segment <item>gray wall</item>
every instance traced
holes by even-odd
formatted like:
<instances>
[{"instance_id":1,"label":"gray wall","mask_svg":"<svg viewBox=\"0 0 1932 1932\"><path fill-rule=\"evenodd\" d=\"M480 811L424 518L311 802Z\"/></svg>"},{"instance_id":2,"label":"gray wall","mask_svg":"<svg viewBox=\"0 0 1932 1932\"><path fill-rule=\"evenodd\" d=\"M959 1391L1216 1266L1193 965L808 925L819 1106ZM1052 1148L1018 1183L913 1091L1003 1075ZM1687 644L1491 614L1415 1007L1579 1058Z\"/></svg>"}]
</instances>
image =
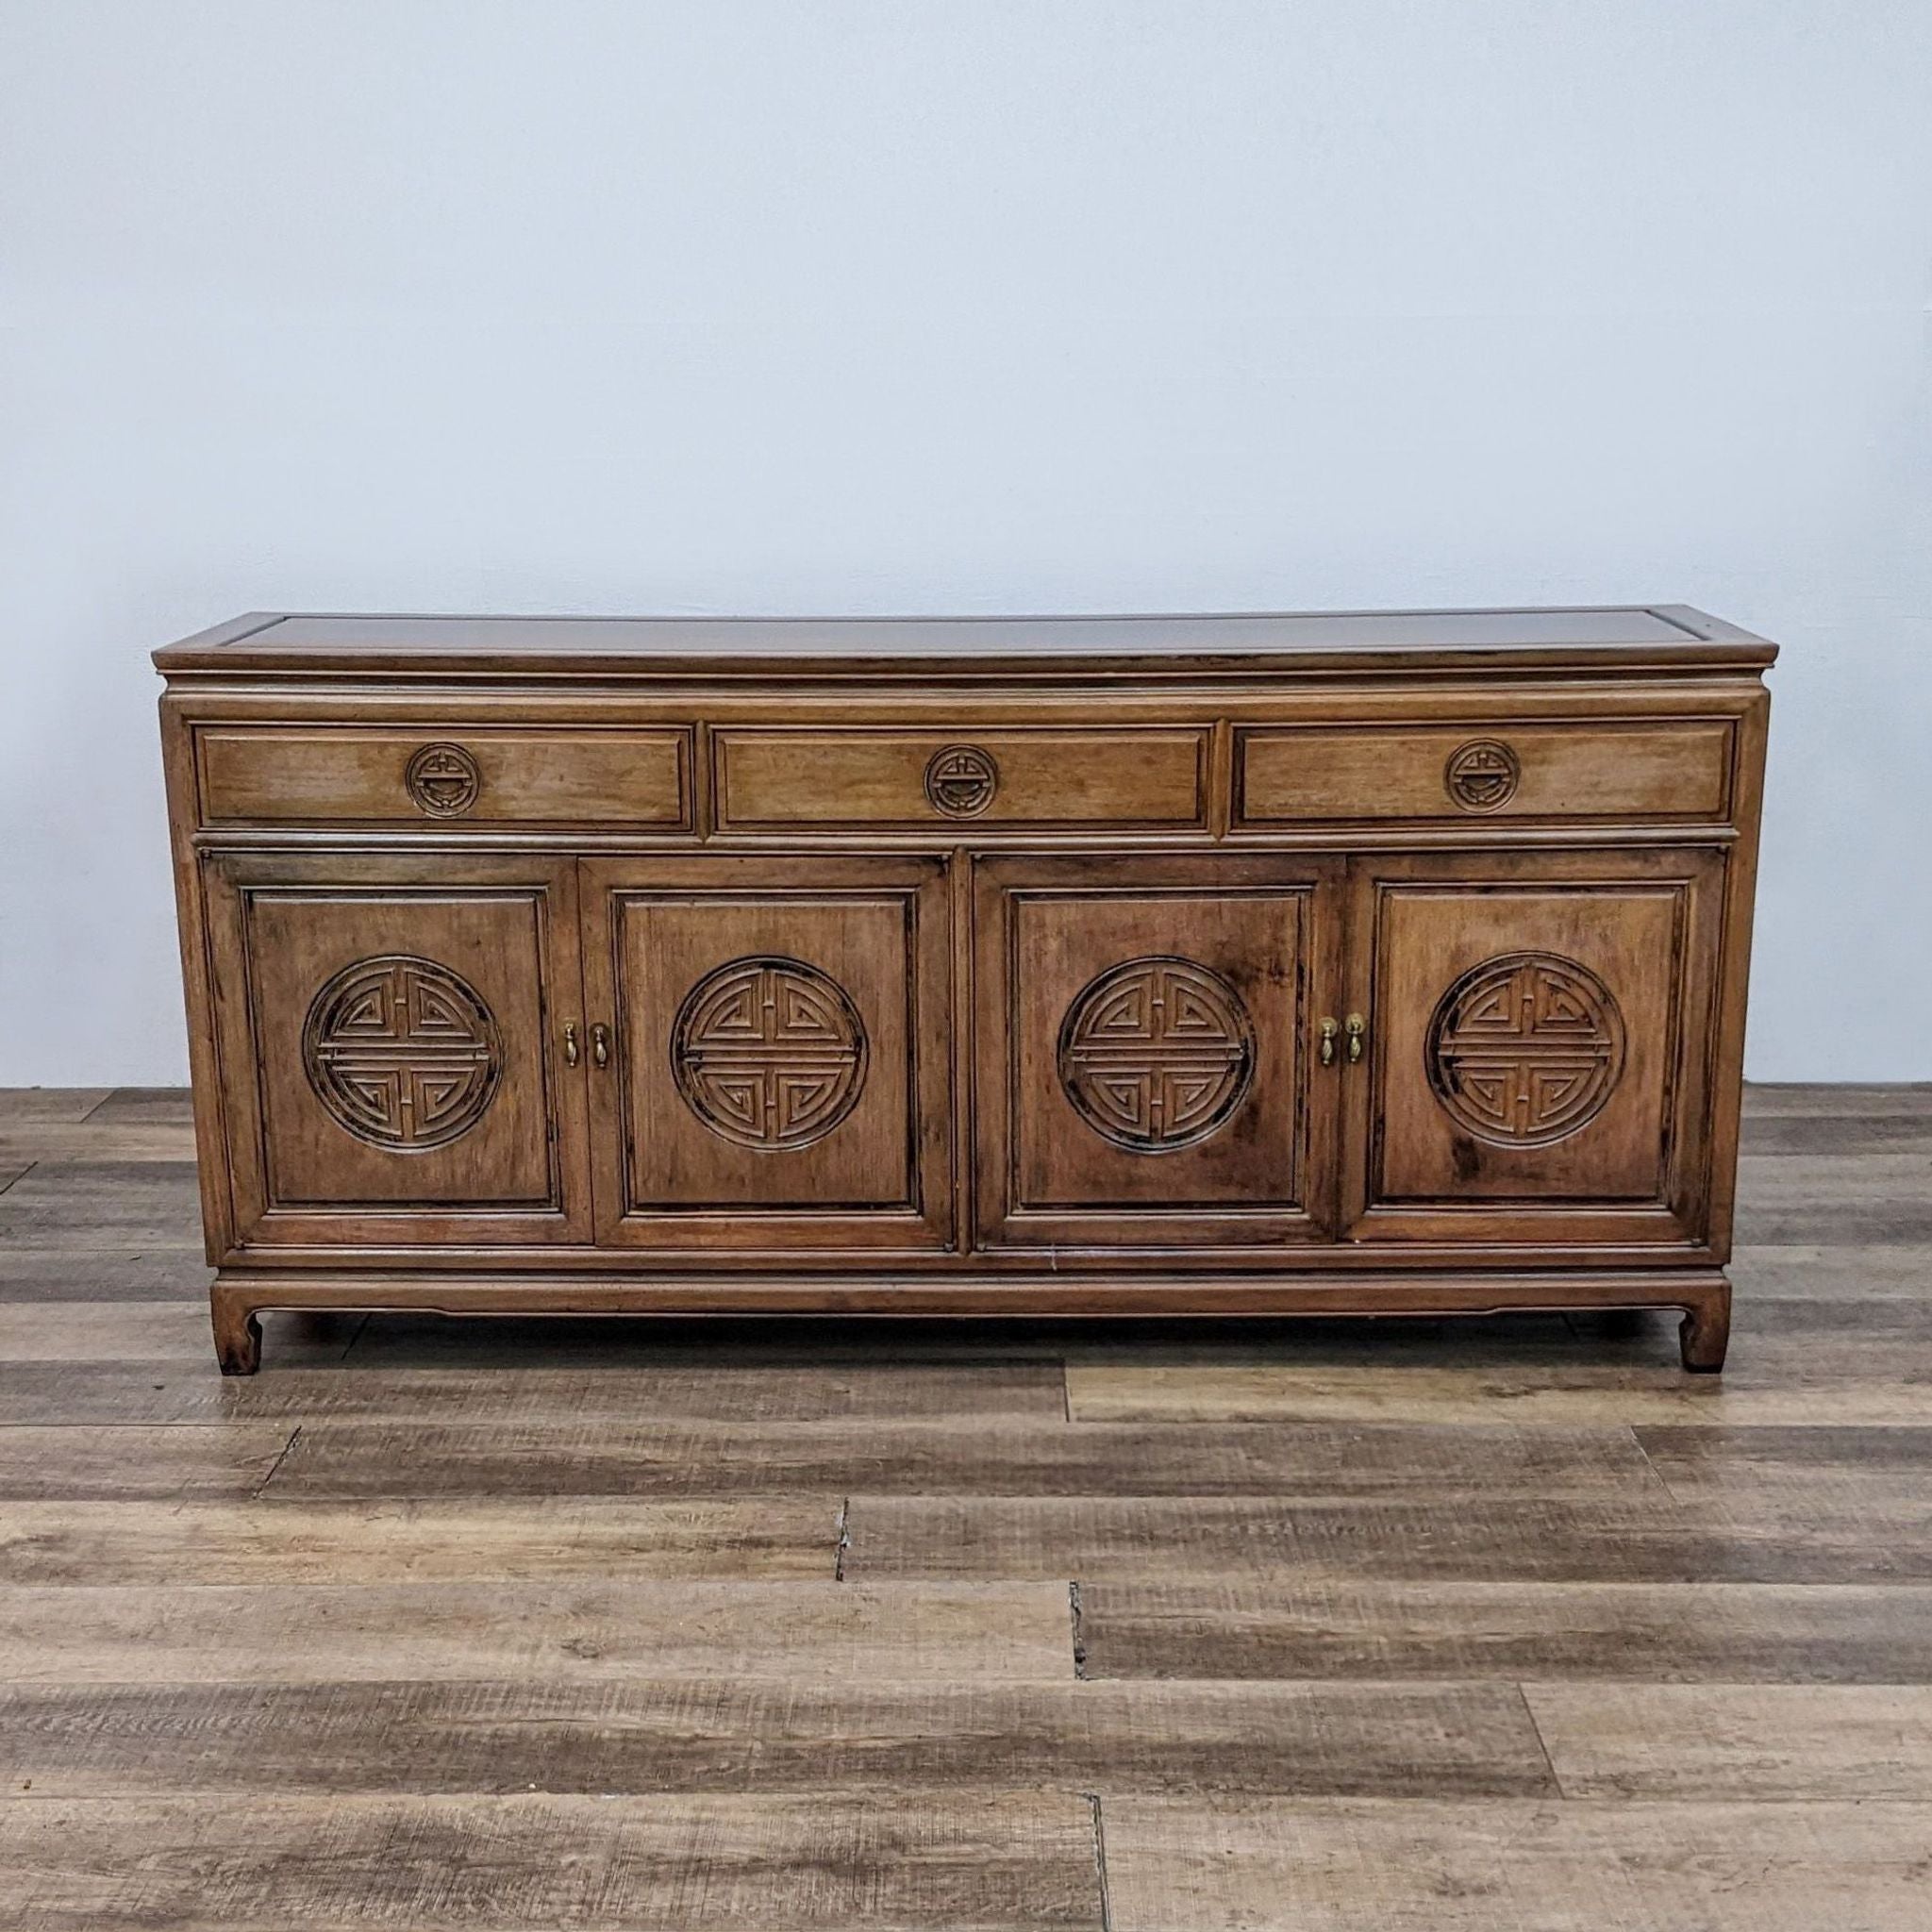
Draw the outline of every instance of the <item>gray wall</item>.
<instances>
[{"instance_id":1,"label":"gray wall","mask_svg":"<svg viewBox=\"0 0 1932 1932\"><path fill-rule=\"evenodd\" d=\"M1074 609L1687 599L1782 640L1750 1064L1760 1078L1932 1077L1932 458L1927 419L1932 8L1920 0L1442 0L1436 5L1097 0L0 0L0 1083L176 1080L184 1067L147 649L245 607L724 611Z\"/></svg>"}]
</instances>

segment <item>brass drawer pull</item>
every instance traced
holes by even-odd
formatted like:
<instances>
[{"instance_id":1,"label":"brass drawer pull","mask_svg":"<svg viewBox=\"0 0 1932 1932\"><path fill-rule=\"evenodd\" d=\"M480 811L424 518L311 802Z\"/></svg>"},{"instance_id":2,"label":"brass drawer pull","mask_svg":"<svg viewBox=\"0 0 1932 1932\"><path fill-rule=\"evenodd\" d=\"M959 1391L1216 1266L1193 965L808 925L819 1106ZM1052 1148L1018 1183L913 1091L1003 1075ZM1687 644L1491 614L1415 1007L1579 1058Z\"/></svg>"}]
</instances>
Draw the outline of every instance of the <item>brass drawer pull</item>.
<instances>
[{"instance_id":1,"label":"brass drawer pull","mask_svg":"<svg viewBox=\"0 0 1932 1932\"><path fill-rule=\"evenodd\" d=\"M481 771L475 757L463 746L448 742L425 744L409 758L405 773L406 789L418 808L427 815L445 818L461 816L475 806L480 790Z\"/></svg>"},{"instance_id":2,"label":"brass drawer pull","mask_svg":"<svg viewBox=\"0 0 1932 1932\"><path fill-rule=\"evenodd\" d=\"M1521 765L1514 748L1507 742L1496 739L1478 739L1464 743L1450 756L1444 771L1444 788L1451 801L1469 813L1496 812L1513 798L1521 779Z\"/></svg>"},{"instance_id":3,"label":"brass drawer pull","mask_svg":"<svg viewBox=\"0 0 1932 1932\"><path fill-rule=\"evenodd\" d=\"M1359 1063L1363 1056L1367 1028L1367 1020L1359 1013L1351 1013L1345 1022L1346 1042L1346 1058L1350 1064Z\"/></svg>"},{"instance_id":4,"label":"brass drawer pull","mask_svg":"<svg viewBox=\"0 0 1932 1932\"><path fill-rule=\"evenodd\" d=\"M1339 1023L1331 1017L1323 1019L1320 1023L1319 1060L1324 1067L1333 1065L1336 1058L1336 1041L1341 1029Z\"/></svg>"},{"instance_id":5,"label":"brass drawer pull","mask_svg":"<svg viewBox=\"0 0 1932 1932\"><path fill-rule=\"evenodd\" d=\"M608 1066L609 1058L609 1041L608 1030L605 1024L600 1023L591 1024L591 1058L596 1067L601 1068Z\"/></svg>"},{"instance_id":6,"label":"brass drawer pull","mask_svg":"<svg viewBox=\"0 0 1932 1932\"><path fill-rule=\"evenodd\" d=\"M953 745L936 752L926 766L924 788L929 803L940 813L952 818L969 818L983 812L993 801L999 783L998 766L991 754L975 745Z\"/></svg>"},{"instance_id":7,"label":"brass drawer pull","mask_svg":"<svg viewBox=\"0 0 1932 1932\"><path fill-rule=\"evenodd\" d=\"M580 1062L576 1022L568 1022L563 1028L563 1054L566 1065L574 1068Z\"/></svg>"}]
</instances>

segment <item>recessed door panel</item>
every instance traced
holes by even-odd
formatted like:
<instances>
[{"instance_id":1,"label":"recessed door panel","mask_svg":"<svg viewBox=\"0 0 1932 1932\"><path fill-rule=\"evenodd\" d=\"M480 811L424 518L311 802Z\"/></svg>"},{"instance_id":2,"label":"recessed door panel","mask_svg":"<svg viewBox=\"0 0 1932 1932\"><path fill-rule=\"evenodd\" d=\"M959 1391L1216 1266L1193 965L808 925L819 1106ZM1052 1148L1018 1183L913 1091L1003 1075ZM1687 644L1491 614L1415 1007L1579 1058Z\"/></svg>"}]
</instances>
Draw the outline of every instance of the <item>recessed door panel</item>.
<instances>
[{"instance_id":1,"label":"recessed door panel","mask_svg":"<svg viewBox=\"0 0 1932 1932\"><path fill-rule=\"evenodd\" d=\"M1369 982L1358 990L1371 1024L1365 1078L1354 1084L1356 1239L1689 1241L1696 1236L1705 1191L1706 1058L1719 894L1714 854L1469 858L1450 855L1366 864L1356 898L1356 957Z\"/></svg>"},{"instance_id":2,"label":"recessed door panel","mask_svg":"<svg viewBox=\"0 0 1932 1932\"><path fill-rule=\"evenodd\" d=\"M216 855L205 868L216 949L222 1069L239 1230L247 1243L459 1243L586 1239L590 1229L581 1083L562 1060L560 1026L579 1010L574 866L545 861L396 861L356 856Z\"/></svg>"},{"instance_id":3,"label":"recessed door panel","mask_svg":"<svg viewBox=\"0 0 1932 1932\"><path fill-rule=\"evenodd\" d=\"M943 866L936 859L744 860L670 857L589 863L588 959L594 1034L592 1093L596 1117L600 1239L662 1249L736 1250L942 1245L950 1234L947 928Z\"/></svg>"},{"instance_id":4,"label":"recessed door panel","mask_svg":"<svg viewBox=\"0 0 1932 1932\"><path fill-rule=\"evenodd\" d=\"M1331 1080L1314 1059L1316 982L1329 972L1331 873L1307 861L1199 857L1185 858L997 858L982 863L976 903L980 1231L989 1247L1093 1247L1122 1257L1135 1251L1242 1249L1317 1238L1328 1219Z\"/></svg>"}]
</instances>

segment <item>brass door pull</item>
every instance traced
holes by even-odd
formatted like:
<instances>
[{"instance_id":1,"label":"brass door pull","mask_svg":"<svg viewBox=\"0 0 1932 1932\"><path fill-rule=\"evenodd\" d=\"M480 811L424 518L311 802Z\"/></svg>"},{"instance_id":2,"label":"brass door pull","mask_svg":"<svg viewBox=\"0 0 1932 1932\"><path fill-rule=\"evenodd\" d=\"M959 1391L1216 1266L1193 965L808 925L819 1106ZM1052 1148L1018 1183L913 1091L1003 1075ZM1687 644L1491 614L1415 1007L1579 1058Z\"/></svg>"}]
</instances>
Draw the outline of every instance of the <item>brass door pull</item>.
<instances>
[{"instance_id":1,"label":"brass door pull","mask_svg":"<svg viewBox=\"0 0 1932 1932\"><path fill-rule=\"evenodd\" d=\"M576 1022L567 1022L562 1030L563 1055L566 1065L574 1068L580 1062Z\"/></svg>"},{"instance_id":2,"label":"brass door pull","mask_svg":"<svg viewBox=\"0 0 1932 1932\"><path fill-rule=\"evenodd\" d=\"M1347 1038L1346 1057L1351 1064L1359 1062L1363 1056L1365 1039L1367 1031L1367 1020L1359 1013L1352 1013L1347 1018L1344 1025Z\"/></svg>"},{"instance_id":3,"label":"brass door pull","mask_svg":"<svg viewBox=\"0 0 1932 1932\"><path fill-rule=\"evenodd\" d=\"M591 1041L592 1061L597 1067L603 1068L608 1065L608 1031L605 1024L598 1023L591 1026Z\"/></svg>"},{"instance_id":4,"label":"brass door pull","mask_svg":"<svg viewBox=\"0 0 1932 1932\"><path fill-rule=\"evenodd\" d=\"M1332 1066L1336 1058L1336 1040L1341 1029L1338 1022L1332 1018L1324 1018L1320 1023L1319 1060L1323 1066Z\"/></svg>"}]
</instances>

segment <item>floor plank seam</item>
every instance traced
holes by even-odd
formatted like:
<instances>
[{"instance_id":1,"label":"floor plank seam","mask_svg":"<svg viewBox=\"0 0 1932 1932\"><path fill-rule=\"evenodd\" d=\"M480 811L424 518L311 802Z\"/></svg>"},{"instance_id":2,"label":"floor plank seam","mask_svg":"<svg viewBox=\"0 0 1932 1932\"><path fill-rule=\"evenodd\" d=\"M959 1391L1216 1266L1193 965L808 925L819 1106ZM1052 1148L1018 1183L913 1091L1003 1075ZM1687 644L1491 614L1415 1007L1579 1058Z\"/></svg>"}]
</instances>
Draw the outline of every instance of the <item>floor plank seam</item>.
<instances>
[{"instance_id":1,"label":"floor plank seam","mask_svg":"<svg viewBox=\"0 0 1932 1932\"><path fill-rule=\"evenodd\" d=\"M1078 1680L1086 1680L1087 1655L1083 1630L1081 1587L1077 1579L1069 1583L1069 1602L1072 1651L1074 1677Z\"/></svg>"},{"instance_id":2,"label":"floor plank seam","mask_svg":"<svg viewBox=\"0 0 1932 1932\"><path fill-rule=\"evenodd\" d=\"M850 1546L850 1495L841 1498L837 1526L833 1580L838 1583L845 1582L846 1557Z\"/></svg>"},{"instance_id":3,"label":"floor plank seam","mask_svg":"<svg viewBox=\"0 0 1932 1932\"><path fill-rule=\"evenodd\" d=\"M363 1338L373 1318L371 1312L363 1311L345 1345L338 1361L345 1363L356 1346Z\"/></svg>"},{"instance_id":4,"label":"floor plank seam","mask_svg":"<svg viewBox=\"0 0 1932 1932\"><path fill-rule=\"evenodd\" d=\"M1630 1427L1630 1434L1644 1463L1673 1507L1680 1509L1683 1506L1683 1499L1676 1494L1664 1472L1657 1463L1643 1439L1642 1429L1634 1425Z\"/></svg>"},{"instance_id":5,"label":"floor plank seam","mask_svg":"<svg viewBox=\"0 0 1932 1932\"><path fill-rule=\"evenodd\" d=\"M17 1174L0 1182L0 1195L4 1195L16 1183L33 1172L35 1167L39 1165L39 1161L31 1161Z\"/></svg>"},{"instance_id":6,"label":"floor plank seam","mask_svg":"<svg viewBox=\"0 0 1932 1932\"><path fill-rule=\"evenodd\" d=\"M1098 1895L1100 1932L1114 1932L1106 1854L1105 1835L1101 1795L1096 1792L1084 1793L1091 1809L1094 1857Z\"/></svg>"},{"instance_id":7,"label":"floor plank seam","mask_svg":"<svg viewBox=\"0 0 1932 1932\"><path fill-rule=\"evenodd\" d=\"M251 1500L258 1499L276 1476L299 1438L304 1425L298 1424L291 1431L287 1441L263 1477L251 1493Z\"/></svg>"},{"instance_id":8,"label":"floor plank seam","mask_svg":"<svg viewBox=\"0 0 1932 1932\"><path fill-rule=\"evenodd\" d=\"M1511 1688L1515 1690L1541 1757L1551 1791L1559 1802L1572 1802L1572 1794L1565 1789L1561 1776L1557 1772L1545 1736L1538 1720L1534 1705L1527 1695L1527 1688L1523 1682L1516 1682Z\"/></svg>"},{"instance_id":9,"label":"floor plank seam","mask_svg":"<svg viewBox=\"0 0 1932 1932\"><path fill-rule=\"evenodd\" d=\"M1661 1499L1674 1509L1682 1507L1682 1502L1673 1490L1668 1479L1652 1457L1642 1439L1642 1427L1634 1424L1624 1424L1624 1433L1627 1435L1649 1478L1656 1486Z\"/></svg>"}]
</instances>

